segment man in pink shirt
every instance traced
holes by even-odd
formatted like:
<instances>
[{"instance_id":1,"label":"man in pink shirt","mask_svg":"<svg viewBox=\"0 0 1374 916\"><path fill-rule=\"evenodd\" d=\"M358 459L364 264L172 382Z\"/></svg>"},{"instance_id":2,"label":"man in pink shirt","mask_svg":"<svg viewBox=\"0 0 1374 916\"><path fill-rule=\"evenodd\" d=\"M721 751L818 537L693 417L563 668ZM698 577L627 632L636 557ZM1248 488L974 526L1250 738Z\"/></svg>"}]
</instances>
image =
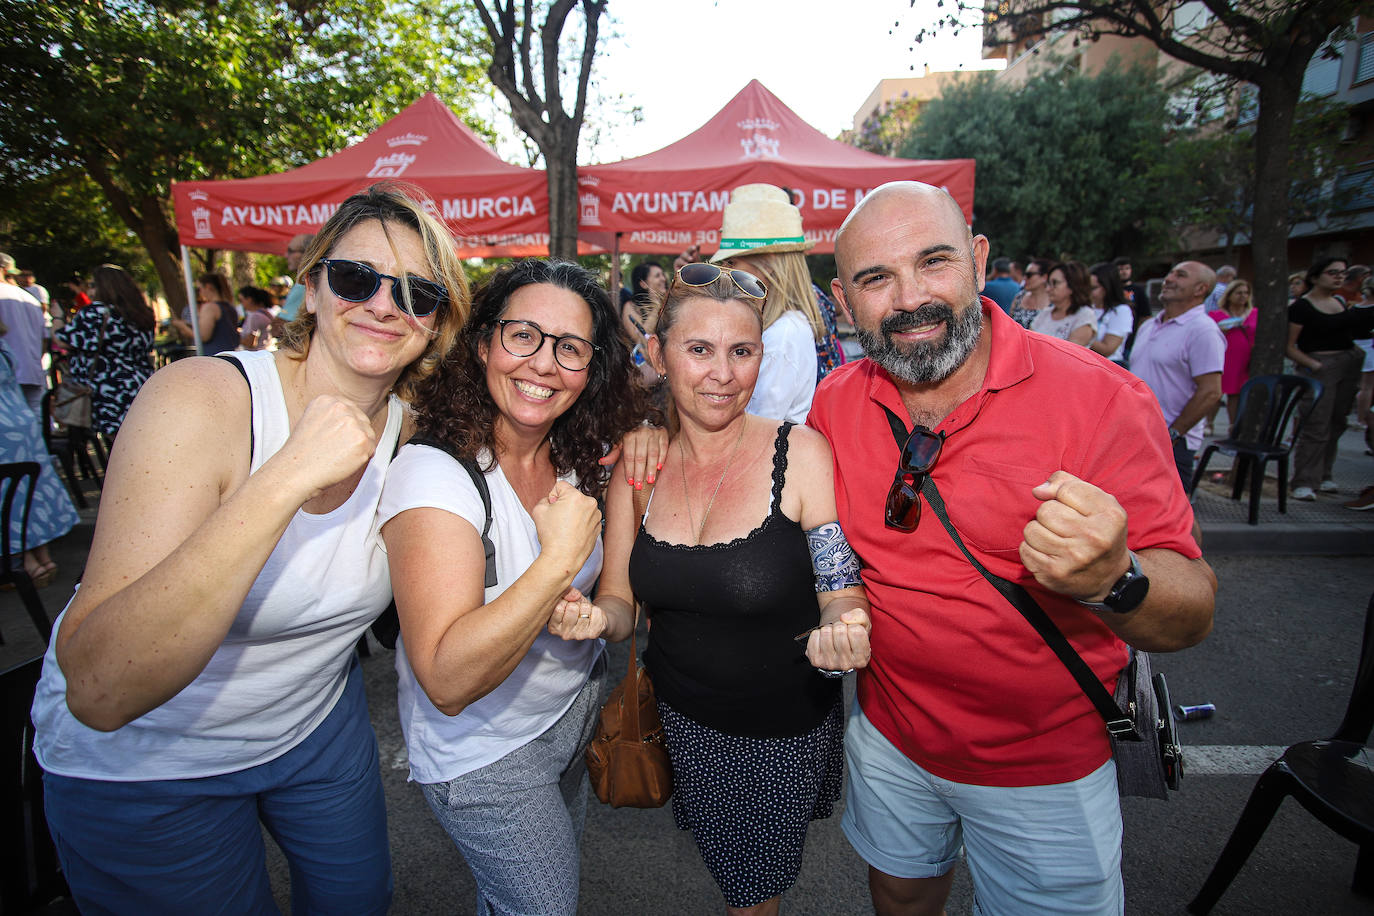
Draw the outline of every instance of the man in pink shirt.
<instances>
[{"instance_id":1,"label":"man in pink shirt","mask_svg":"<svg viewBox=\"0 0 1374 916\"><path fill-rule=\"evenodd\" d=\"M1226 339L1203 305L1216 280L1212 270L1199 262L1187 261L1175 265L1165 279L1159 297L1165 308L1138 328L1130 363L1132 371L1151 388L1158 400L1169 430L1177 469L1185 491L1190 484L1194 457L1205 435L1205 418L1211 415L1221 399L1221 376L1225 357Z\"/></svg>"},{"instance_id":2,"label":"man in pink shirt","mask_svg":"<svg viewBox=\"0 0 1374 916\"><path fill-rule=\"evenodd\" d=\"M940 914L962 844L981 910L992 913L1122 912L1121 821L1114 764L1104 721L1035 630L958 549L921 493L933 482L966 548L986 569L1027 589L1109 691L1127 659L1127 644L1151 651L1175 651L1200 641L1210 629L1216 581L1191 535L1193 513L1173 475L1169 441L1154 397L1140 380L1082 347L1028 332L980 296L989 242L972 234L948 193L916 182L895 182L875 190L849 215L836 240L836 299L854 324L868 357L836 369L819 385L808 421L833 445L838 519L861 562L873 617L871 665L860 673L845 741L849 775L842 828L868 866L873 905L878 914ZM894 443L899 424L907 444Z\"/></svg>"}]
</instances>

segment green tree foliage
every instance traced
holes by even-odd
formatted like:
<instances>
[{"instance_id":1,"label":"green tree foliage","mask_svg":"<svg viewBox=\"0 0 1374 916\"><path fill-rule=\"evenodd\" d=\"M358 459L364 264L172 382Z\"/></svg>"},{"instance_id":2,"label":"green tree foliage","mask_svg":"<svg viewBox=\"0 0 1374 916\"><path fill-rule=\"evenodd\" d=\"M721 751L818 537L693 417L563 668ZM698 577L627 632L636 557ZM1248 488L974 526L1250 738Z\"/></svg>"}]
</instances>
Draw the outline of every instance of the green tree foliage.
<instances>
[{"instance_id":1,"label":"green tree foliage","mask_svg":"<svg viewBox=\"0 0 1374 916\"><path fill-rule=\"evenodd\" d=\"M157 285L157 277L137 237L113 215L95 184L80 170L70 169L19 182L0 184L0 249L12 254L23 268L34 270L38 280L53 294L65 298L68 294L61 282L75 274L88 276L91 268L102 263L116 263L129 269L142 285Z\"/></svg>"},{"instance_id":2,"label":"green tree foliage","mask_svg":"<svg viewBox=\"0 0 1374 916\"><path fill-rule=\"evenodd\" d=\"M935 35L943 26L981 22L1013 36L1036 36L1052 32L1074 34L1077 40L1091 40L1105 33L1144 39L1172 58L1206 73L1255 87L1257 104L1254 129L1253 210L1251 248L1255 269L1256 303L1261 312L1251 364L1252 373L1281 372L1286 333L1288 211L1292 146L1303 139L1293 129L1303 94L1303 78L1310 62L1330 40L1349 36L1355 16L1370 14L1370 0L1229 0L1026 0L955 0L949 5L940 2L946 12L939 24L918 31L917 42Z\"/></svg>"},{"instance_id":3,"label":"green tree foliage","mask_svg":"<svg viewBox=\"0 0 1374 916\"><path fill-rule=\"evenodd\" d=\"M470 92L481 70L463 57L472 47L467 7L452 0L67 0L61 3L0 0L0 37L6 50L0 61L0 182L11 184L80 172L97 186L113 214L141 240L174 307L181 305L179 250L169 208L172 180L239 177L295 166L339 149L429 89L453 103Z\"/></svg>"},{"instance_id":4,"label":"green tree foliage","mask_svg":"<svg viewBox=\"0 0 1374 916\"><path fill-rule=\"evenodd\" d=\"M1036 77L1020 88L1002 87L991 74L952 87L925 106L899 155L912 158L973 158L977 160L974 231L987 235L995 252L1011 256L1071 257L1090 262L1144 249L1158 242L1163 216L1171 211L1170 195L1148 179L1150 166L1160 154L1166 135L1167 95L1148 73L1110 68L1096 78L1062 72Z\"/></svg>"},{"instance_id":5,"label":"green tree foliage","mask_svg":"<svg viewBox=\"0 0 1374 916\"><path fill-rule=\"evenodd\" d=\"M1150 181L1180 189L1175 195L1182 206L1172 219L1175 229L1199 228L1215 231L1226 238L1226 261L1234 261L1233 250L1254 232L1256 134L1252 111L1234 112L1179 132L1168 148L1169 155L1160 158L1151 169ZM1349 117L1342 107L1324 99L1308 99L1300 103L1295 114L1294 133L1301 141L1290 145L1288 162L1289 186L1282 223L1289 230L1306 221L1339 227L1352 192L1339 186L1334 177L1364 160L1365 151L1344 139Z\"/></svg>"},{"instance_id":6,"label":"green tree foliage","mask_svg":"<svg viewBox=\"0 0 1374 916\"><path fill-rule=\"evenodd\" d=\"M919 100L908 97L904 93L902 97L884 106L882 110L871 113L864 121L857 133L845 139L856 147L882 155L897 156L918 118L923 105Z\"/></svg>"}]
</instances>

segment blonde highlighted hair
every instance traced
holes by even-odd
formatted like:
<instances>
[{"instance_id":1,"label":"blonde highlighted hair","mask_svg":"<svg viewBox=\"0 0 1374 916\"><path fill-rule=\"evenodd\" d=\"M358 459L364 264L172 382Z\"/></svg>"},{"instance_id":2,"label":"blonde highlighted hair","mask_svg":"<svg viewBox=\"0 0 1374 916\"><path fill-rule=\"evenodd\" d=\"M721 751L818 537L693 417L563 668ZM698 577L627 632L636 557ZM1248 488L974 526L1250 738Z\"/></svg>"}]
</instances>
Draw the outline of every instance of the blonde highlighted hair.
<instances>
[{"instance_id":1,"label":"blonde highlighted hair","mask_svg":"<svg viewBox=\"0 0 1374 916\"><path fill-rule=\"evenodd\" d=\"M763 328L768 328L786 312L792 310L800 311L810 324L814 339L818 342L824 338L825 326L812 286L812 282L803 252L769 252L758 254L743 254L728 259L725 264L754 273L769 290L762 309Z\"/></svg>"},{"instance_id":2,"label":"blonde highlighted hair","mask_svg":"<svg viewBox=\"0 0 1374 916\"><path fill-rule=\"evenodd\" d=\"M421 191L383 182L347 198L318 232L303 255L297 280L307 286L307 296L313 295L322 283L327 285L323 263L347 233L365 222L378 221L404 280L407 273L389 229L394 226L409 228L420 236L426 255L426 278L444 285L449 299L438 311L434 330L427 332L431 339L421 356L403 369L393 389L402 400L411 401L418 383L435 371L457 340L471 310L471 297L465 274L456 253L453 238L444 225L427 212ZM286 328L279 344L297 359L306 359L316 325L316 315L302 306L296 318ZM406 312L411 310L409 286L400 284Z\"/></svg>"}]
</instances>

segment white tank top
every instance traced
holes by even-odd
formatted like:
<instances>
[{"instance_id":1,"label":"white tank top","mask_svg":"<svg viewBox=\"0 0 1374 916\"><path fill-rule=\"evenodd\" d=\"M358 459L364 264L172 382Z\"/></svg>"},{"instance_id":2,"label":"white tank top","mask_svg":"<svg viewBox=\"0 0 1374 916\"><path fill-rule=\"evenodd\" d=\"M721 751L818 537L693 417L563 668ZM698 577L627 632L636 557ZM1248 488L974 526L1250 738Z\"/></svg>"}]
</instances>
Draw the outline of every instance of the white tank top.
<instances>
[{"instance_id":1,"label":"white tank top","mask_svg":"<svg viewBox=\"0 0 1374 916\"><path fill-rule=\"evenodd\" d=\"M199 676L170 700L119 729L106 733L89 728L72 717L65 702L66 683L55 657L57 620L33 707L36 754L44 769L64 776L119 781L196 778L235 772L275 759L305 739L327 717L342 693L356 641L391 599L387 562L375 530L375 516L385 474L396 447L404 410L399 399L391 398L384 432L364 474L352 495L336 510L318 515L298 509L250 590L226 638ZM233 353L247 371L252 399L253 449L250 474L283 446L290 432L285 401L273 354L265 351Z\"/></svg>"}]
</instances>

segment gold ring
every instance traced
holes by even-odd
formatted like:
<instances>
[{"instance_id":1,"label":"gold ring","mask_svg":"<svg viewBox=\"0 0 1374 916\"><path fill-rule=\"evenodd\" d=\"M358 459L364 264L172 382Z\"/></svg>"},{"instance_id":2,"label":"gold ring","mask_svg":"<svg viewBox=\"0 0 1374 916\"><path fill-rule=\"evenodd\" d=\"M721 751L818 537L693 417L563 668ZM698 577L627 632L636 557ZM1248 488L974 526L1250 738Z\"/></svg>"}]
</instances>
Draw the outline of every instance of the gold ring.
<instances>
[{"instance_id":1,"label":"gold ring","mask_svg":"<svg viewBox=\"0 0 1374 916\"><path fill-rule=\"evenodd\" d=\"M580 616L579 614L579 619L588 619L592 616L589 614L581 614Z\"/></svg>"}]
</instances>

